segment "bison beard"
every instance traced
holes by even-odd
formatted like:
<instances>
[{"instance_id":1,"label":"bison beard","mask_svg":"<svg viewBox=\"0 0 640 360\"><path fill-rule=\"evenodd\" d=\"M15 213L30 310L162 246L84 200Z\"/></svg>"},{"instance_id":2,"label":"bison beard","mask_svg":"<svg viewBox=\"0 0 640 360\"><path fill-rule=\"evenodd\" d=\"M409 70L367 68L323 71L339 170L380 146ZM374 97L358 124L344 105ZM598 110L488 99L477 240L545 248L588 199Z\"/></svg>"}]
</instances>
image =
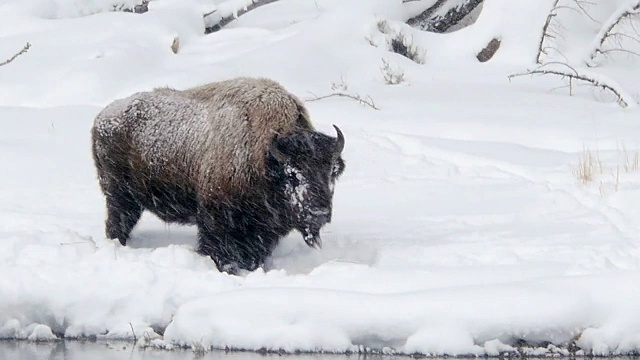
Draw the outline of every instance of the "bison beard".
<instances>
[{"instance_id":1,"label":"bison beard","mask_svg":"<svg viewBox=\"0 0 640 360\"><path fill-rule=\"evenodd\" d=\"M303 238L307 244L309 246L313 248L321 248L322 246L320 234L320 229L313 229L307 228L301 231Z\"/></svg>"},{"instance_id":2,"label":"bison beard","mask_svg":"<svg viewBox=\"0 0 640 360\"><path fill-rule=\"evenodd\" d=\"M269 79L239 78L182 91L162 89L136 94L107 106L96 118L92 132L92 150L101 188L106 198L107 212L106 233L109 238L118 239L124 246L144 210L150 211L165 221L196 225L198 229L197 252L211 257L221 271L236 273L240 269L253 270L262 265L283 237L296 228L310 247L321 247L320 229L331 220L333 189L336 180L345 169L341 155L344 145L344 136L336 126L336 138L314 131L302 102Z\"/></svg>"}]
</instances>

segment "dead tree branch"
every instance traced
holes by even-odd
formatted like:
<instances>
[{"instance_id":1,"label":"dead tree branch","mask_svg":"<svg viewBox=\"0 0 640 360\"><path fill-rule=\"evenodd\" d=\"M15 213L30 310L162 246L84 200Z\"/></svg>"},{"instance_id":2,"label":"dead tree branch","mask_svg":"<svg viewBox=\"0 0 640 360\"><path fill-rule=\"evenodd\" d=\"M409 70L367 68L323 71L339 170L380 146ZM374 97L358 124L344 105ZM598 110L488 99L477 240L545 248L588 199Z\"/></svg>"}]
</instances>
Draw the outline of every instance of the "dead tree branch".
<instances>
[{"instance_id":1,"label":"dead tree branch","mask_svg":"<svg viewBox=\"0 0 640 360\"><path fill-rule=\"evenodd\" d=\"M559 0L555 0L555 1L547 17L544 25L542 31L539 42L537 55L536 56L536 63L541 64L542 62L542 55L546 54L544 45L545 39L554 37L549 33L551 24L554 19L557 15L556 11L558 7Z\"/></svg>"},{"instance_id":2,"label":"dead tree branch","mask_svg":"<svg viewBox=\"0 0 640 360\"><path fill-rule=\"evenodd\" d=\"M222 28L246 13L262 6L270 4L280 0L249 0L250 4L240 9L233 9L229 15L223 15L218 19L207 25L205 29L205 34L207 34L218 31ZM210 15L218 13L218 10L207 14ZM206 21L207 16L205 16Z\"/></svg>"},{"instance_id":3,"label":"dead tree branch","mask_svg":"<svg viewBox=\"0 0 640 360\"><path fill-rule=\"evenodd\" d=\"M553 3L543 26L539 41L536 57L536 64L543 64L543 55L548 55L547 50L558 50L551 46L544 46L548 39L554 39L561 36L560 32L553 29L556 28L566 31L567 29L559 23L556 18L560 10L570 10L582 14L591 20L597 22L589 13L586 6L594 4L586 0L571 0L575 7L568 5L561 5L559 0L555 0Z\"/></svg>"},{"instance_id":4,"label":"dead tree branch","mask_svg":"<svg viewBox=\"0 0 640 360\"><path fill-rule=\"evenodd\" d=\"M203 18L207 18L209 16L213 14L218 10L214 9L212 10L211 11L204 14L203 17Z\"/></svg>"},{"instance_id":5,"label":"dead tree branch","mask_svg":"<svg viewBox=\"0 0 640 360\"><path fill-rule=\"evenodd\" d=\"M640 1L636 0L623 6L613 13L611 17L605 22L596 36L593 42L592 49L589 56L590 60L594 60L598 54L604 54L603 46L607 40L620 35L624 35L621 33L617 33L613 31L615 28L625 20L636 15L640 14Z\"/></svg>"},{"instance_id":6,"label":"dead tree branch","mask_svg":"<svg viewBox=\"0 0 640 360\"><path fill-rule=\"evenodd\" d=\"M376 110L380 110L375 104L370 96L368 96L365 98L361 97L359 94L353 95L346 93L341 92L332 93L327 95L319 96L312 94L315 97L308 99L304 100L309 102L313 101L317 101L332 97L344 97L349 98L355 100L361 104L366 105Z\"/></svg>"},{"instance_id":7,"label":"dead tree branch","mask_svg":"<svg viewBox=\"0 0 640 360\"><path fill-rule=\"evenodd\" d=\"M573 0L573 1L581 12L591 20L597 23L598 21L590 15L590 14L587 10L585 5L595 5L595 3L585 0Z\"/></svg>"},{"instance_id":8,"label":"dead tree branch","mask_svg":"<svg viewBox=\"0 0 640 360\"><path fill-rule=\"evenodd\" d=\"M137 343L137 337L134 329L131 322L129 324L132 331L133 336L134 340L133 339L134 344Z\"/></svg>"},{"instance_id":9,"label":"dead tree branch","mask_svg":"<svg viewBox=\"0 0 640 360\"><path fill-rule=\"evenodd\" d=\"M437 0L433 5L418 15L408 20L407 24L413 27L430 32L443 33L453 26L457 24L480 5L484 0Z\"/></svg>"},{"instance_id":10,"label":"dead tree branch","mask_svg":"<svg viewBox=\"0 0 640 360\"><path fill-rule=\"evenodd\" d=\"M613 80L600 74L590 72L584 70L580 70L563 63L548 63L535 69L509 75L508 78L510 80L516 77L531 75L554 75L569 79L570 83L574 80L584 81L595 87L608 91L616 96L618 104L624 108L637 106L637 104L631 95L624 90L619 84ZM554 67L550 65L559 65Z\"/></svg>"},{"instance_id":11,"label":"dead tree branch","mask_svg":"<svg viewBox=\"0 0 640 360\"><path fill-rule=\"evenodd\" d=\"M15 60L18 57L24 54L30 49L31 45L31 44L27 42L21 50L8 59L0 63L0 66L3 66L8 64Z\"/></svg>"}]
</instances>

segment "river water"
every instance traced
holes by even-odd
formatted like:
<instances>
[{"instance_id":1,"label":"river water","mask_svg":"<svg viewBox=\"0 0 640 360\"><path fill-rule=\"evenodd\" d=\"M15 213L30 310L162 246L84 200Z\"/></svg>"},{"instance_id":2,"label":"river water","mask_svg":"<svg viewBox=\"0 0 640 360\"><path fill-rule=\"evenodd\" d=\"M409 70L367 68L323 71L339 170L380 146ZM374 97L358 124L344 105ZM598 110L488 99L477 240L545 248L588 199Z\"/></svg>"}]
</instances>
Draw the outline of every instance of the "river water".
<instances>
[{"instance_id":1,"label":"river water","mask_svg":"<svg viewBox=\"0 0 640 360\"><path fill-rule=\"evenodd\" d=\"M298 354L281 356L277 354L261 354L253 352L228 352L216 351L204 353L196 353L191 350L161 350L149 348L145 349L134 347L131 342L111 342L67 341L37 343L24 341L0 341L0 360L143 360L265 360L357 360L362 356L356 355L345 356L341 355ZM398 358L410 360L407 356ZM383 359L387 360L394 358L390 356Z\"/></svg>"},{"instance_id":2,"label":"river water","mask_svg":"<svg viewBox=\"0 0 640 360\"><path fill-rule=\"evenodd\" d=\"M0 341L0 360L273 360L395 360L412 360L416 358L405 356L375 355L360 355L294 354L285 355L271 354L263 354L252 352L230 352L214 351L200 354L190 350L161 350L149 348L143 349L132 346L132 342L98 342L66 341L37 343L24 341ZM611 357L606 360L637 360L639 357ZM429 358L429 360L445 360L443 359ZM554 360L563 360L559 357L554 357Z\"/></svg>"}]
</instances>

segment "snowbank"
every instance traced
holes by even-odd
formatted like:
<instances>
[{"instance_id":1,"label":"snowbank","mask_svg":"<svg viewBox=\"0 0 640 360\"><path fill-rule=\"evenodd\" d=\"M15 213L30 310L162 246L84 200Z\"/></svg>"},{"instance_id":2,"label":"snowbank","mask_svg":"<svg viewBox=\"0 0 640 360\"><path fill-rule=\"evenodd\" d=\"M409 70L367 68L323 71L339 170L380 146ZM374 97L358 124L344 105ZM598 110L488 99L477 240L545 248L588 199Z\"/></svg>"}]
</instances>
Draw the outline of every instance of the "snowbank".
<instances>
[{"instance_id":1,"label":"snowbank","mask_svg":"<svg viewBox=\"0 0 640 360\"><path fill-rule=\"evenodd\" d=\"M581 282L584 289L577 291L577 286L566 287L568 283L579 279L556 283L549 281L503 286L485 286L480 294L477 289L445 289L399 294L373 294L320 290L283 288L233 291L188 303L180 308L165 333L165 342L189 345L193 339L200 339L202 346L218 348L232 347L255 350L261 349L293 351L301 349L314 351L341 352L388 347L399 353L419 353L431 355L500 355L493 349L496 340L512 344L515 339L523 338L533 345L549 341L555 344L566 344L594 319L623 315L614 306L595 306L590 299L599 290L621 291L625 285L617 283L610 288L588 291L592 284L604 280L592 278ZM615 327L618 332L637 331L638 327ZM586 349L595 344L587 340L582 342ZM631 277L629 281L637 281L638 277Z\"/></svg>"}]
</instances>

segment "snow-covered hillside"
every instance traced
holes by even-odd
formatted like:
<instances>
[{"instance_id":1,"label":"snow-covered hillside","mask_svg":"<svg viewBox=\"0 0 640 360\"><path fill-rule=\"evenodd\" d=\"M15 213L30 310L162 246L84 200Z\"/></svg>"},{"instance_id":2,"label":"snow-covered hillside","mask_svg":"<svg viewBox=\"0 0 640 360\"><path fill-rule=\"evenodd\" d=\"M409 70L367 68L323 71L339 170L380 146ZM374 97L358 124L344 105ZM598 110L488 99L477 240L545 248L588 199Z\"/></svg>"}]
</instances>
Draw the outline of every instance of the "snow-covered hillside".
<instances>
[{"instance_id":1,"label":"snow-covered hillside","mask_svg":"<svg viewBox=\"0 0 640 360\"><path fill-rule=\"evenodd\" d=\"M579 349L578 354L625 354L640 351L640 231L640 111L635 107L622 108L611 94L574 81L570 92L558 76L507 78L510 74L535 68L541 31L555 0L487 0L472 26L445 34L426 33L403 24L425 4L395 0L281 0L251 11L217 32L205 36L203 15L214 6L205 0L154 0L146 13L105 12L115 1L0 0L0 62L30 42L31 49L0 69L0 338L43 340L65 337L139 338L139 344L168 348L180 345L215 348L352 352L369 350L437 355L498 355L525 345L525 352L541 354ZM104 237L105 208L91 159L89 132L95 115L112 100L158 86L187 87L241 75L271 77L305 100L340 92L366 100L378 109L343 96L307 102L315 127L332 135L335 123L345 132L347 170L336 187L333 222L324 229L322 250L310 249L296 232L283 239L267 267L238 277L218 272L212 261L194 253L195 228L169 225L146 213L126 248ZM626 1L599 0L589 8L590 19L571 10L557 12L563 36L548 40L544 62L563 61L625 91L632 105L640 100L640 61L627 51L591 55L600 29ZM402 32L421 56L416 62L389 51L389 40ZM502 42L492 60L480 64L475 56L494 37ZM399 84L387 84L390 73L403 78Z\"/></svg>"}]
</instances>

